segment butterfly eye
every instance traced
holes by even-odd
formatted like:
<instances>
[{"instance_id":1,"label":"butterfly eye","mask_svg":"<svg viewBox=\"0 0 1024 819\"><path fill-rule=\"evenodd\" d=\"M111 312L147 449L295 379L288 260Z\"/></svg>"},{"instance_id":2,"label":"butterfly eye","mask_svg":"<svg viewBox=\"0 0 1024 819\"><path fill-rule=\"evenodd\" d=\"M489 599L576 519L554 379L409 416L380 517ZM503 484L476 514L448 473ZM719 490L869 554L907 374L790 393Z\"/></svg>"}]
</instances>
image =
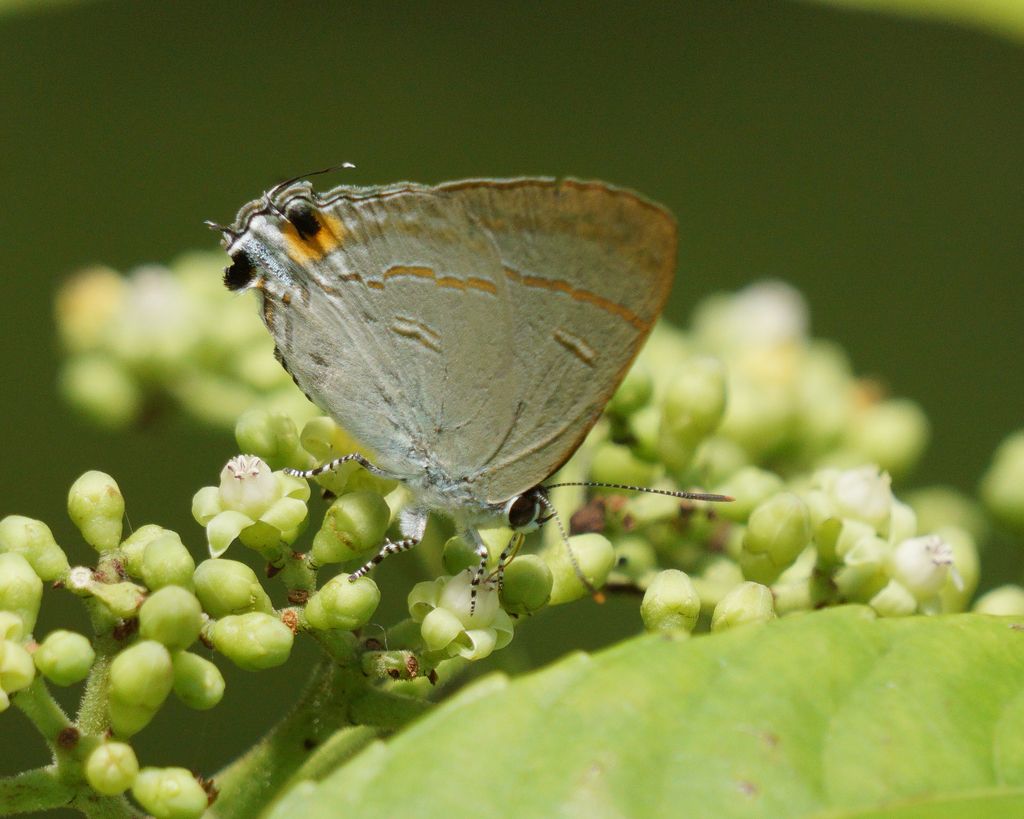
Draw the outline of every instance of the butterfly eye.
<instances>
[{"instance_id":1,"label":"butterfly eye","mask_svg":"<svg viewBox=\"0 0 1024 819\"><path fill-rule=\"evenodd\" d=\"M248 254L244 251L239 251L232 258L232 264L225 269L223 279L225 286L230 290L235 291L243 289L251 283L254 277L255 268Z\"/></svg>"},{"instance_id":2,"label":"butterfly eye","mask_svg":"<svg viewBox=\"0 0 1024 819\"><path fill-rule=\"evenodd\" d=\"M513 498L507 505L505 511L510 528L518 532L536 529L540 522L539 518L542 510L542 505L535 490L531 491Z\"/></svg>"},{"instance_id":3,"label":"butterfly eye","mask_svg":"<svg viewBox=\"0 0 1024 819\"><path fill-rule=\"evenodd\" d=\"M297 200L288 204L285 209L285 217L293 226L303 240L308 240L317 234L321 229L321 225L313 208L309 203L301 200Z\"/></svg>"}]
</instances>

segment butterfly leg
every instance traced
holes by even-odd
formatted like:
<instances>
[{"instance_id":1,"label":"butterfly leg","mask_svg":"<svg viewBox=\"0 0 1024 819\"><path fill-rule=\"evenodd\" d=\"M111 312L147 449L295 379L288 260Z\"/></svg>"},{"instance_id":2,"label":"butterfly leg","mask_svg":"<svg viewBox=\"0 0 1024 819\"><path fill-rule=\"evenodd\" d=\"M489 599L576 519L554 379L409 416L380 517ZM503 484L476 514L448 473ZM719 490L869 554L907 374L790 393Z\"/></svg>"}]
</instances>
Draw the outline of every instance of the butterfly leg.
<instances>
[{"instance_id":1,"label":"butterfly leg","mask_svg":"<svg viewBox=\"0 0 1024 819\"><path fill-rule=\"evenodd\" d=\"M505 567L518 550L522 543L524 536L522 533L514 532L508 544L499 556L498 563L496 570L497 581L497 585L499 592L503 589L503 580Z\"/></svg>"},{"instance_id":2,"label":"butterfly leg","mask_svg":"<svg viewBox=\"0 0 1024 819\"><path fill-rule=\"evenodd\" d=\"M476 528L468 528L462 535L463 539L474 545L474 554L478 557L479 562L471 581L470 616L475 612L475 608L478 588L483 582L486 576L486 565L490 555L488 548Z\"/></svg>"},{"instance_id":3,"label":"butterfly leg","mask_svg":"<svg viewBox=\"0 0 1024 819\"><path fill-rule=\"evenodd\" d=\"M383 547L375 557L354 572L349 575L349 580L354 581L365 575L390 555L406 551L414 547L423 539L428 519L428 513L424 510L411 510L403 512L400 518L401 529L405 538L398 541L386 541Z\"/></svg>"},{"instance_id":4,"label":"butterfly leg","mask_svg":"<svg viewBox=\"0 0 1024 819\"><path fill-rule=\"evenodd\" d=\"M316 477L327 472L335 470L342 465L350 461L355 461L367 471L381 478L402 480L402 478L378 467L366 459L359 453L351 453L311 470L297 470L284 467L283 472L290 475L307 479Z\"/></svg>"}]
</instances>

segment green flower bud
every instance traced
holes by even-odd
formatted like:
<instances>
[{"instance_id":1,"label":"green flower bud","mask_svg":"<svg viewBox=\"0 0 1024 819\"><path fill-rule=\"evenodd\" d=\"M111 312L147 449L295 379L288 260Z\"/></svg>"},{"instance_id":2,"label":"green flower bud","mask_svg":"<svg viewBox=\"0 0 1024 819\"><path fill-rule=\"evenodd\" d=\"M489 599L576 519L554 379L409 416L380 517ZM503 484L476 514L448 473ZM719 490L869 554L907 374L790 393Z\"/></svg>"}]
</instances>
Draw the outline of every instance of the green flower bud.
<instances>
[{"instance_id":1,"label":"green flower bud","mask_svg":"<svg viewBox=\"0 0 1024 819\"><path fill-rule=\"evenodd\" d=\"M90 671L95 658L95 652L88 638L76 632L58 630L50 633L42 642L33 657L35 665L42 674L53 683L63 686L74 684L86 678Z\"/></svg>"},{"instance_id":2,"label":"green flower bud","mask_svg":"<svg viewBox=\"0 0 1024 819\"><path fill-rule=\"evenodd\" d=\"M0 552L16 552L26 558L39 578L44 581L51 582L64 575L69 570L69 563L65 554L56 543L50 529L43 522L16 515L11 515L0 521Z\"/></svg>"},{"instance_id":3,"label":"green flower bud","mask_svg":"<svg viewBox=\"0 0 1024 819\"><path fill-rule=\"evenodd\" d=\"M1024 617L1024 588L1014 584L1008 584L993 589L978 598L971 610L981 614Z\"/></svg>"},{"instance_id":4,"label":"green flower bud","mask_svg":"<svg viewBox=\"0 0 1024 819\"><path fill-rule=\"evenodd\" d=\"M917 535L918 531L917 517L912 507L894 498L891 506L889 523L885 535L889 542L894 544Z\"/></svg>"},{"instance_id":5,"label":"green flower bud","mask_svg":"<svg viewBox=\"0 0 1024 819\"><path fill-rule=\"evenodd\" d=\"M780 574L778 568L774 566L769 557L764 554L755 554L741 550L735 557L743 573L744 579L768 585L776 582Z\"/></svg>"},{"instance_id":6,"label":"green flower bud","mask_svg":"<svg viewBox=\"0 0 1024 819\"><path fill-rule=\"evenodd\" d=\"M703 476L703 482L708 486L719 485L748 464L747 454L737 442L717 435L702 440L695 451L692 464L696 474Z\"/></svg>"},{"instance_id":7,"label":"green flower bud","mask_svg":"<svg viewBox=\"0 0 1024 819\"><path fill-rule=\"evenodd\" d=\"M664 396L661 435L662 442L677 442L694 445L714 431L722 420L726 405L726 374L722 363L716 358L708 356L694 356L685 361L672 376Z\"/></svg>"},{"instance_id":8,"label":"green flower bud","mask_svg":"<svg viewBox=\"0 0 1024 819\"><path fill-rule=\"evenodd\" d=\"M209 635L215 647L237 665L245 670L256 671L280 665L288 659L293 641L293 633L281 620L272 615L259 612L250 612L242 615L228 615L215 623Z\"/></svg>"},{"instance_id":9,"label":"green flower bud","mask_svg":"<svg viewBox=\"0 0 1024 819\"><path fill-rule=\"evenodd\" d=\"M110 584L92 581L87 584L87 591L100 600L113 616L122 619L134 618L145 598L145 589L131 582L125 582Z\"/></svg>"},{"instance_id":10,"label":"green flower bud","mask_svg":"<svg viewBox=\"0 0 1024 819\"><path fill-rule=\"evenodd\" d=\"M644 461L657 462L660 455L659 440L662 417L662 411L660 406L651 404L638 410L628 418L628 437L632 439L631 450L637 457Z\"/></svg>"},{"instance_id":11,"label":"green flower bud","mask_svg":"<svg viewBox=\"0 0 1024 819\"><path fill-rule=\"evenodd\" d=\"M5 611L0 611L0 641L4 640L8 640L19 643L24 635L24 624L20 617L11 612Z\"/></svg>"},{"instance_id":12,"label":"green flower bud","mask_svg":"<svg viewBox=\"0 0 1024 819\"><path fill-rule=\"evenodd\" d=\"M780 583L771 586L776 614L781 617L796 611L810 611L818 601L815 585L809 577L803 579Z\"/></svg>"},{"instance_id":13,"label":"green flower bud","mask_svg":"<svg viewBox=\"0 0 1024 819\"><path fill-rule=\"evenodd\" d=\"M137 758L131 746L123 742L109 741L100 745L90 754L86 763L85 776L90 786L99 793L109 796L119 796L131 787L139 771Z\"/></svg>"},{"instance_id":14,"label":"green flower bud","mask_svg":"<svg viewBox=\"0 0 1024 819\"><path fill-rule=\"evenodd\" d=\"M166 586L153 593L143 604L139 612L139 627L142 638L148 640L155 640L165 646L171 651L181 651L193 644L198 638L203 623L202 610L199 600L189 591L179 586Z\"/></svg>"},{"instance_id":15,"label":"green flower bud","mask_svg":"<svg viewBox=\"0 0 1024 819\"><path fill-rule=\"evenodd\" d=\"M235 435L240 451L253 453L267 462L279 466L287 466L299 469L308 468L311 459L300 446L298 429L291 417L281 412L270 412L264 408L258 407L247 410L239 417L235 425Z\"/></svg>"},{"instance_id":16,"label":"green flower bud","mask_svg":"<svg viewBox=\"0 0 1024 819\"><path fill-rule=\"evenodd\" d=\"M744 576L739 566L733 561L723 557L713 561L704 570L701 575L691 579L705 611L711 612L730 591L744 582Z\"/></svg>"},{"instance_id":17,"label":"green flower bud","mask_svg":"<svg viewBox=\"0 0 1024 819\"><path fill-rule=\"evenodd\" d=\"M319 565L342 562L355 558L379 547L390 522L390 509L381 495L370 491L362 490L342 495L327 511L321 528L314 538L310 554L314 562Z\"/></svg>"},{"instance_id":18,"label":"green flower bud","mask_svg":"<svg viewBox=\"0 0 1024 819\"><path fill-rule=\"evenodd\" d=\"M452 577L469 568L478 566L479 558L475 553L474 549L459 536L455 535L446 541L442 555L442 566L445 573Z\"/></svg>"},{"instance_id":19,"label":"green flower bud","mask_svg":"<svg viewBox=\"0 0 1024 819\"><path fill-rule=\"evenodd\" d=\"M589 477L595 482L647 487L658 478L659 465L640 460L625 446L608 442L602 442L595 448L592 458Z\"/></svg>"},{"instance_id":20,"label":"green flower bud","mask_svg":"<svg viewBox=\"0 0 1024 819\"><path fill-rule=\"evenodd\" d=\"M635 584L640 584L648 582L658 567L658 559L654 547L646 538L635 535L627 535L617 538L614 542L615 564L614 573L624 577Z\"/></svg>"},{"instance_id":21,"label":"green flower bud","mask_svg":"<svg viewBox=\"0 0 1024 819\"><path fill-rule=\"evenodd\" d=\"M174 673L173 690L181 702L195 710L206 710L218 704L224 695L225 682L221 673L215 664L204 658L186 651L179 651L172 656Z\"/></svg>"},{"instance_id":22,"label":"green flower bud","mask_svg":"<svg viewBox=\"0 0 1024 819\"><path fill-rule=\"evenodd\" d=\"M155 591L167 586L176 586L191 590L193 586L193 574L196 568L194 560L188 550L174 533L170 533L152 540L144 549L142 563L142 577L149 588Z\"/></svg>"},{"instance_id":23,"label":"green flower bud","mask_svg":"<svg viewBox=\"0 0 1024 819\"><path fill-rule=\"evenodd\" d=\"M636 361L606 406L606 412L622 418L627 417L648 404L653 396L654 386L652 374L648 366L642 361Z\"/></svg>"},{"instance_id":24,"label":"green flower bud","mask_svg":"<svg viewBox=\"0 0 1024 819\"><path fill-rule=\"evenodd\" d=\"M114 658L109 671L110 695L108 703L108 712L114 732L121 736L131 736L146 726L157 712L171 690L173 678L173 670L170 654L164 646L154 641L143 641L124 650Z\"/></svg>"},{"instance_id":25,"label":"green flower bud","mask_svg":"<svg viewBox=\"0 0 1024 819\"><path fill-rule=\"evenodd\" d=\"M814 527L813 539L819 565L824 572L830 572L838 562L837 545L839 537L843 530L843 521L837 518L829 518ZM812 508L812 522L814 518L814 512Z\"/></svg>"},{"instance_id":26,"label":"green flower bud","mask_svg":"<svg viewBox=\"0 0 1024 819\"><path fill-rule=\"evenodd\" d=\"M17 643L10 641L2 641L0 645L0 711L6 710L9 705L9 695L30 685L35 677L35 667L31 656L25 648Z\"/></svg>"},{"instance_id":27,"label":"green flower bud","mask_svg":"<svg viewBox=\"0 0 1024 819\"><path fill-rule=\"evenodd\" d=\"M841 559L863 538L874 538L876 534L874 527L862 521L851 519L841 519L840 524L840 529L835 541L835 555Z\"/></svg>"},{"instance_id":28,"label":"green flower bud","mask_svg":"<svg viewBox=\"0 0 1024 819\"><path fill-rule=\"evenodd\" d=\"M205 812L209 802L208 795L192 773L183 768L160 768L148 767L139 772L132 786L132 794L139 804L153 815L154 819L197 819Z\"/></svg>"},{"instance_id":29,"label":"green flower bud","mask_svg":"<svg viewBox=\"0 0 1024 819\"><path fill-rule=\"evenodd\" d=\"M730 496L736 499L731 503L721 504L715 508L718 515L735 522L746 523L755 508L783 490L783 481L777 474L752 466L745 466L734 473L724 482L715 488L714 492Z\"/></svg>"},{"instance_id":30,"label":"green flower bud","mask_svg":"<svg viewBox=\"0 0 1024 819\"><path fill-rule=\"evenodd\" d=\"M869 600L869 605L880 615L886 617L893 617L908 616L917 612L918 602L914 595L900 582L894 579L889 582Z\"/></svg>"},{"instance_id":31,"label":"green flower bud","mask_svg":"<svg viewBox=\"0 0 1024 819\"><path fill-rule=\"evenodd\" d=\"M722 436L736 441L746 452L749 460L761 462L778 452L788 439L793 429L794 402L790 391L778 385L756 383L744 378L733 377L729 383L727 409L718 431Z\"/></svg>"},{"instance_id":32,"label":"green flower bud","mask_svg":"<svg viewBox=\"0 0 1024 819\"><path fill-rule=\"evenodd\" d=\"M502 589L500 593L501 607L508 613L521 615L532 614L548 604L553 586L553 575L547 564L538 555L526 554L517 557L505 567Z\"/></svg>"},{"instance_id":33,"label":"green flower bud","mask_svg":"<svg viewBox=\"0 0 1024 819\"><path fill-rule=\"evenodd\" d=\"M219 619L231 614L241 614L255 611L269 614L273 609L270 599L251 568L241 562L225 559L209 559L200 563L194 573L195 592L204 609L212 618Z\"/></svg>"},{"instance_id":34,"label":"green flower bud","mask_svg":"<svg viewBox=\"0 0 1024 819\"><path fill-rule=\"evenodd\" d=\"M42 597L42 582L24 556L14 552L0 553L0 610L11 612L22 620L24 634L30 634L35 625Z\"/></svg>"},{"instance_id":35,"label":"green flower bud","mask_svg":"<svg viewBox=\"0 0 1024 819\"><path fill-rule=\"evenodd\" d=\"M327 461L334 452L355 450L354 443L338 425L330 418L326 416L317 416L306 422L300 434L300 442L303 449L319 461Z\"/></svg>"},{"instance_id":36,"label":"green flower bud","mask_svg":"<svg viewBox=\"0 0 1024 819\"><path fill-rule=\"evenodd\" d=\"M135 382L121 365L107 355L87 355L69 360L62 366L59 376L59 390L68 402L81 410L105 427L116 429L124 427L137 417L141 409L143 396L141 391Z\"/></svg>"},{"instance_id":37,"label":"green flower bud","mask_svg":"<svg viewBox=\"0 0 1024 819\"><path fill-rule=\"evenodd\" d=\"M569 537L567 545L560 540L541 555L553 573L553 583L549 605L557 605L569 602L591 593L604 584L615 562L614 550L609 540L596 532ZM589 588L578 575L571 556L575 557L576 565L589 584Z\"/></svg>"},{"instance_id":38,"label":"green flower bud","mask_svg":"<svg viewBox=\"0 0 1024 819\"><path fill-rule=\"evenodd\" d=\"M120 652L111 663L109 675L110 687L110 696L124 704L158 710L171 690L173 679L173 669L170 653L164 645L153 640L143 640ZM121 732L115 724L115 730Z\"/></svg>"},{"instance_id":39,"label":"green flower bud","mask_svg":"<svg viewBox=\"0 0 1024 819\"><path fill-rule=\"evenodd\" d=\"M125 504L123 497L114 479L103 472L89 471L77 479L70 489L68 499L68 512L73 523L78 527L87 543L101 551L115 548L120 543Z\"/></svg>"},{"instance_id":40,"label":"green flower bud","mask_svg":"<svg viewBox=\"0 0 1024 819\"><path fill-rule=\"evenodd\" d=\"M738 625L755 622L766 622L776 618L773 597L770 589L763 585L748 581L736 586L724 596L716 606L713 613L711 627L712 632L734 627Z\"/></svg>"},{"instance_id":41,"label":"green flower bud","mask_svg":"<svg viewBox=\"0 0 1024 819\"><path fill-rule=\"evenodd\" d=\"M107 708L113 732L122 737L130 737L146 727L156 714L160 708L129 704L116 697L111 697L108 702Z\"/></svg>"},{"instance_id":42,"label":"green flower bud","mask_svg":"<svg viewBox=\"0 0 1024 819\"><path fill-rule=\"evenodd\" d=\"M833 575L833 580L840 594L849 601L860 602L868 602L890 581L889 568L891 561L891 544L876 536L866 536L859 539L843 556L843 565Z\"/></svg>"},{"instance_id":43,"label":"green flower bud","mask_svg":"<svg viewBox=\"0 0 1024 819\"><path fill-rule=\"evenodd\" d=\"M981 499L991 513L1000 521L1018 531L1024 530L1024 430L1019 430L1004 439L996 449L992 463L982 479L979 491Z\"/></svg>"},{"instance_id":44,"label":"green flower bud","mask_svg":"<svg viewBox=\"0 0 1024 819\"><path fill-rule=\"evenodd\" d=\"M330 580L310 598L305 610L307 620L312 627L320 629L337 629L352 631L365 625L372 616L380 601L380 592L374 581L367 576L351 582L346 575L338 575Z\"/></svg>"},{"instance_id":45,"label":"green flower bud","mask_svg":"<svg viewBox=\"0 0 1024 819\"><path fill-rule=\"evenodd\" d=\"M744 536L743 547L747 553L767 558L775 575L772 580L785 568L791 564L811 542L811 529L810 512L805 502L793 492L781 492L771 497L753 510Z\"/></svg>"},{"instance_id":46,"label":"green flower bud","mask_svg":"<svg viewBox=\"0 0 1024 819\"><path fill-rule=\"evenodd\" d=\"M177 539L180 544L180 536L176 533L155 524L148 524L139 528L121 543L121 552L124 569L130 576L141 579L143 575L142 571L144 550L148 544L159 538L166 536Z\"/></svg>"},{"instance_id":47,"label":"green flower bud","mask_svg":"<svg viewBox=\"0 0 1024 819\"><path fill-rule=\"evenodd\" d=\"M898 476L905 474L917 463L927 444L930 433L929 422L924 412L916 402L908 399L891 399L873 405L855 419L851 432L851 445L862 461L878 464L880 468Z\"/></svg>"},{"instance_id":48,"label":"green flower bud","mask_svg":"<svg viewBox=\"0 0 1024 819\"><path fill-rule=\"evenodd\" d=\"M661 631L680 630L691 632L696 624L700 610L700 599L694 586L688 575L681 571L669 569L655 575L645 594L641 604L640 611L645 627L649 631Z\"/></svg>"}]
</instances>

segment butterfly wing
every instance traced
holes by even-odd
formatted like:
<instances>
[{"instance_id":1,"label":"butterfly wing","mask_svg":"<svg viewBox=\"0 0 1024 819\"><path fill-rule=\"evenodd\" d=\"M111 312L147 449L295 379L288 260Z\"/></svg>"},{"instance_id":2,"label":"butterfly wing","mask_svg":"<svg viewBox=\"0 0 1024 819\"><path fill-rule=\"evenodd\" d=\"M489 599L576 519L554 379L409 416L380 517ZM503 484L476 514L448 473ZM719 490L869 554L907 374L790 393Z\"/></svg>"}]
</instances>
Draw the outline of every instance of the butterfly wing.
<instances>
[{"instance_id":1,"label":"butterfly wing","mask_svg":"<svg viewBox=\"0 0 1024 819\"><path fill-rule=\"evenodd\" d=\"M241 250L267 271L257 285L264 297L264 317L287 367L307 394L357 438L377 451L381 466L408 477L435 472L434 480L469 478L477 501L501 501L530 488L553 472L579 445L641 346L667 296L675 260L675 227L669 214L634 195L599 183L525 179L468 181L429 188L410 184L375 189L339 188L319 197L301 183L242 209L228 245L234 257ZM292 216L310 205L316 222Z\"/></svg>"},{"instance_id":2,"label":"butterfly wing","mask_svg":"<svg viewBox=\"0 0 1024 819\"><path fill-rule=\"evenodd\" d=\"M512 307L512 338L508 341L515 355L514 370L527 376L516 381L516 390L510 397L516 412L512 423L474 477L488 501L501 502L532 488L559 468L581 444L638 353L667 300L676 262L676 226L668 212L628 191L601 184L568 179L557 183L545 180L467 187L456 184L442 188L457 191L494 240L509 287Z\"/></svg>"}]
</instances>

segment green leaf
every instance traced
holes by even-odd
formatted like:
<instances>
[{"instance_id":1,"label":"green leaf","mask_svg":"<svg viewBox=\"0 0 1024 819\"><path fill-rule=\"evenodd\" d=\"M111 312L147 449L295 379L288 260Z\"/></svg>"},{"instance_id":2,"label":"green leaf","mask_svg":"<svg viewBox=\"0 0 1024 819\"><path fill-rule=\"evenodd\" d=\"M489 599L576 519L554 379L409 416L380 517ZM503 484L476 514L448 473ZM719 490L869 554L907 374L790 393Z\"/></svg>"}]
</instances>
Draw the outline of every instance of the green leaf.
<instances>
[{"instance_id":1,"label":"green leaf","mask_svg":"<svg viewBox=\"0 0 1024 819\"><path fill-rule=\"evenodd\" d=\"M593 656L574 655L545 670L511 681L495 675L473 685L390 741L376 743L319 783L305 782L275 806L272 816L561 817L771 817L889 817L893 819L1024 816L1024 636L1019 619L973 615L876 619L868 608L847 606L687 640L662 634L639 637Z\"/></svg>"}]
</instances>

